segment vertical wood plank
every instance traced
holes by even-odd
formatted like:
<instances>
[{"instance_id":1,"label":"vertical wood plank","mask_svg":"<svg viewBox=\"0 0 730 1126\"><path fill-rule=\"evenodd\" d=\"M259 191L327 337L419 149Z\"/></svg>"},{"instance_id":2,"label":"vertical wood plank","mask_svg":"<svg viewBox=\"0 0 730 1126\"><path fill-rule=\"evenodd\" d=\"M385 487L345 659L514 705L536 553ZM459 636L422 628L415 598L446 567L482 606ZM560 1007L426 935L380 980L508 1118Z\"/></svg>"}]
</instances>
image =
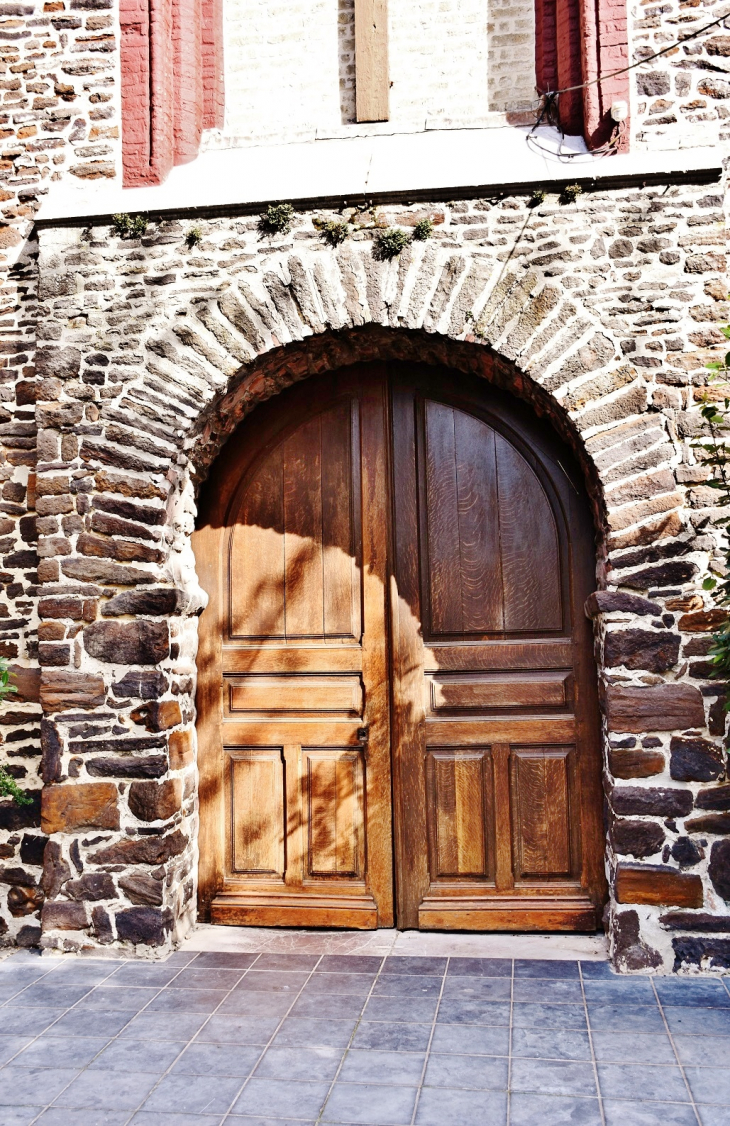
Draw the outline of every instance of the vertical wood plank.
<instances>
[{"instance_id":1,"label":"vertical wood plank","mask_svg":"<svg viewBox=\"0 0 730 1126\"><path fill-rule=\"evenodd\" d=\"M431 628L435 634L460 632L462 627L461 569L459 534L457 477L454 423L455 410L431 400L425 403L426 449L426 490L429 588L431 611Z\"/></svg>"},{"instance_id":2,"label":"vertical wood plank","mask_svg":"<svg viewBox=\"0 0 730 1126\"><path fill-rule=\"evenodd\" d=\"M492 755L494 775L494 796L496 851L495 862L495 885L498 890L506 890L514 887L511 834L510 758L510 746L506 744L495 744L492 748Z\"/></svg>"},{"instance_id":3,"label":"vertical wood plank","mask_svg":"<svg viewBox=\"0 0 730 1126\"><path fill-rule=\"evenodd\" d=\"M459 411L454 411L457 476L461 595L462 599L463 631L468 632L498 631L503 628L503 604L494 431L480 420Z\"/></svg>"},{"instance_id":4,"label":"vertical wood plank","mask_svg":"<svg viewBox=\"0 0 730 1126\"><path fill-rule=\"evenodd\" d=\"M388 0L355 0L354 8L355 20L356 113L357 122L386 121L389 117L388 15Z\"/></svg>"},{"instance_id":5,"label":"vertical wood plank","mask_svg":"<svg viewBox=\"0 0 730 1126\"><path fill-rule=\"evenodd\" d=\"M321 420L319 416L297 429L285 442L283 448L284 512L286 566L286 638L323 636L322 497L321 464Z\"/></svg>"},{"instance_id":6,"label":"vertical wood plank","mask_svg":"<svg viewBox=\"0 0 730 1126\"><path fill-rule=\"evenodd\" d=\"M353 636L353 588L357 578L352 529L353 483L351 448L351 402L346 400L322 416L322 510L324 629L325 637Z\"/></svg>"},{"instance_id":7,"label":"vertical wood plank","mask_svg":"<svg viewBox=\"0 0 730 1126\"><path fill-rule=\"evenodd\" d=\"M232 637L260 636L265 637L283 636L285 627L283 486L282 475L282 456L280 448L268 457L247 487L232 531L229 552L229 573L230 607L229 630Z\"/></svg>"}]
</instances>

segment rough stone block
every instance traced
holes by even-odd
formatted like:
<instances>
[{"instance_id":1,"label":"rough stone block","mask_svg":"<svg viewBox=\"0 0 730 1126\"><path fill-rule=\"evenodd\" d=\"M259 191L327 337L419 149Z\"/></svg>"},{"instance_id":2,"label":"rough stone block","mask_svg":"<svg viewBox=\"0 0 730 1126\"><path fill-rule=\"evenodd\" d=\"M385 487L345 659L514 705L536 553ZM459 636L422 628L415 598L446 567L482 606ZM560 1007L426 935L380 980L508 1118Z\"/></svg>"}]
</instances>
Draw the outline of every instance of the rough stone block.
<instances>
[{"instance_id":1,"label":"rough stone block","mask_svg":"<svg viewBox=\"0 0 730 1126\"><path fill-rule=\"evenodd\" d=\"M675 666L679 655L680 641L679 635L664 631L652 631L635 629L617 631L613 630L606 634L604 645L605 663L607 667L624 666L631 669L645 670L658 673L664 672Z\"/></svg>"},{"instance_id":2,"label":"rough stone block","mask_svg":"<svg viewBox=\"0 0 730 1126\"><path fill-rule=\"evenodd\" d=\"M119 939L135 944L142 944L152 946L160 946L164 944L172 925L172 919L170 913L149 907L136 907L120 911L116 916L116 926Z\"/></svg>"},{"instance_id":3,"label":"rough stone block","mask_svg":"<svg viewBox=\"0 0 730 1126\"><path fill-rule=\"evenodd\" d=\"M42 928L44 932L52 930L86 930L88 923L86 908L83 903L59 901L45 903L41 918Z\"/></svg>"},{"instance_id":4,"label":"rough stone block","mask_svg":"<svg viewBox=\"0 0 730 1126\"><path fill-rule=\"evenodd\" d=\"M584 609L587 617L592 618L601 613L609 613L617 611L625 612L643 616L648 615L658 616L661 612L661 606L657 603L625 592L603 591L597 591L590 595L586 601Z\"/></svg>"},{"instance_id":5,"label":"rough stone block","mask_svg":"<svg viewBox=\"0 0 730 1126\"><path fill-rule=\"evenodd\" d=\"M730 839L715 842L712 846L709 867L709 876L716 891L726 902L730 903Z\"/></svg>"},{"instance_id":6,"label":"rough stone block","mask_svg":"<svg viewBox=\"0 0 730 1126\"><path fill-rule=\"evenodd\" d=\"M90 872L85 874L81 878L69 881L64 886L64 895L78 901L91 901L111 899L118 897L114 882L109 874L104 872Z\"/></svg>"},{"instance_id":7,"label":"rough stone block","mask_svg":"<svg viewBox=\"0 0 730 1126\"><path fill-rule=\"evenodd\" d=\"M665 765L664 755L659 751L645 751L637 749L626 749L621 748L609 750L609 768L614 777L624 779L650 777L663 772Z\"/></svg>"},{"instance_id":8,"label":"rough stone block","mask_svg":"<svg viewBox=\"0 0 730 1126\"><path fill-rule=\"evenodd\" d=\"M670 774L673 779L681 781L714 781L724 773L726 754L720 746L706 739L695 737L673 737L670 742Z\"/></svg>"},{"instance_id":9,"label":"rough stone block","mask_svg":"<svg viewBox=\"0 0 730 1126\"><path fill-rule=\"evenodd\" d=\"M652 815L665 817L686 816L693 807L693 797L691 791L674 788L660 788L616 786L611 794L611 802L616 813L622 815Z\"/></svg>"},{"instance_id":10,"label":"rough stone block","mask_svg":"<svg viewBox=\"0 0 730 1126\"><path fill-rule=\"evenodd\" d=\"M177 829L168 836L160 838L146 837L138 839L123 840L98 850L90 855L89 859L96 864L140 864L159 865L164 863L172 857L179 855L184 851L188 843L187 838Z\"/></svg>"},{"instance_id":11,"label":"rough stone block","mask_svg":"<svg viewBox=\"0 0 730 1126\"><path fill-rule=\"evenodd\" d=\"M171 770L183 769L193 762L193 732L190 728L172 732L169 738L169 765Z\"/></svg>"},{"instance_id":12,"label":"rough stone block","mask_svg":"<svg viewBox=\"0 0 730 1126\"><path fill-rule=\"evenodd\" d=\"M90 711L103 705L105 701L105 690L103 677L94 674L66 671L43 670L40 692L40 700L46 713L51 713L70 710Z\"/></svg>"},{"instance_id":13,"label":"rough stone block","mask_svg":"<svg viewBox=\"0 0 730 1126\"><path fill-rule=\"evenodd\" d=\"M607 713L610 731L618 732L640 732L656 730L670 730L704 726L705 717L702 697L700 691L692 685L674 684L648 687L627 687L620 685L609 685L606 694Z\"/></svg>"},{"instance_id":14,"label":"rough stone block","mask_svg":"<svg viewBox=\"0 0 730 1126\"><path fill-rule=\"evenodd\" d=\"M730 782L703 790L698 793L695 804L698 809L715 810L730 810Z\"/></svg>"},{"instance_id":15,"label":"rough stone block","mask_svg":"<svg viewBox=\"0 0 730 1126\"><path fill-rule=\"evenodd\" d=\"M619 865L616 875L616 895L618 903L631 904L643 904L657 906L676 906L688 908L700 908L704 903L702 880L698 875L683 873L671 868L658 866L647 866L637 867Z\"/></svg>"},{"instance_id":16,"label":"rough stone block","mask_svg":"<svg viewBox=\"0 0 730 1126\"><path fill-rule=\"evenodd\" d=\"M168 657L170 652L169 639L169 628L167 622L158 622L142 620L131 622L101 621L93 623L84 629L83 634L86 651L92 656L102 661L117 664L156 664Z\"/></svg>"},{"instance_id":17,"label":"rough stone block","mask_svg":"<svg viewBox=\"0 0 730 1126\"><path fill-rule=\"evenodd\" d=\"M728 620L728 612L721 609L713 609L708 611L701 611L683 614L679 619L678 628L684 632L711 632L716 630Z\"/></svg>"},{"instance_id":18,"label":"rough stone block","mask_svg":"<svg viewBox=\"0 0 730 1126\"><path fill-rule=\"evenodd\" d=\"M138 819L148 822L159 820L166 820L180 809L182 798L182 780L177 778L167 780L161 783L144 781L132 783L129 794L129 808Z\"/></svg>"},{"instance_id":19,"label":"rough stone block","mask_svg":"<svg viewBox=\"0 0 730 1126\"><path fill-rule=\"evenodd\" d=\"M653 855L661 850L665 841L665 834L661 825L652 821L618 819L615 823L612 830L612 839L614 848L617 853L631 855L640 858Z\"/></svg>"},{"instance_id":20,"label":"rough stone block","mask_svg":"<svg viewBox=\"0 0 730 1126\"><path fill-rule=\"evenodd\" d=\"M117 829L119 825L118 795L116 786L111 783L97 783L57 785L46 787L43 792L41 810L41 825L43 832L50 835L59 832L69 832L78 828Z\"/></svg>"},{"instance_id":21,"label":"rough stone block","mask_svg":"<svg viewBox=\"0 0 730 1126\"><path fill-rule=\"evenodd\" d=\"M162 881L144 873L139 873L121 877L119 881L120 886L125 892L129 900L136 905L161 906L163 901L163 886Z\"/></svg>"}]
</instances>

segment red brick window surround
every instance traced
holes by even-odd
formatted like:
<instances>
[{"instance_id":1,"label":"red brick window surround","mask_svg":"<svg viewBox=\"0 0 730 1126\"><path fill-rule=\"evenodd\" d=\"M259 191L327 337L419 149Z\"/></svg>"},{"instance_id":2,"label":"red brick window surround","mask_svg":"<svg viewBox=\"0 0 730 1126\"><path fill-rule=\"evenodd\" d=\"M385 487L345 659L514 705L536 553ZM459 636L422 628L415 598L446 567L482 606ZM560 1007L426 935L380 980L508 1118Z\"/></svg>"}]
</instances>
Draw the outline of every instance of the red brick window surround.
<instances>
[{"instance_id":1,"label":"red brick window surround","mask_svg":"<svg viewBox=\"0 0 730 1126\"><path fill-rule=\"evenodd\" d=\"M535 0L536 32L536 83L540 93L575 87L583 87L560 95L558 107L560 125L567 134L584 136L589 149L596 149L611 138L614 126L610 113L612 103L618 100L629 101L629 75L624 73L611 78L604 77L629 65L627 13L626 0ZM624 122L617 149L624 150L628 147L628 122Z\"/></svg>"},{"instance_id":2,"label":"red brick window surround","mask_svg":"<svg viewBox=\"0 0 730 1126\"><path fill-rule=\"evenodd\" d=\"M127 187L162 183L174 165L194 160L197 154L203 129L223 125L224 94L223 63L222 0L120 0L121 46L123 181Z\"/></svg>"}]
</instances>

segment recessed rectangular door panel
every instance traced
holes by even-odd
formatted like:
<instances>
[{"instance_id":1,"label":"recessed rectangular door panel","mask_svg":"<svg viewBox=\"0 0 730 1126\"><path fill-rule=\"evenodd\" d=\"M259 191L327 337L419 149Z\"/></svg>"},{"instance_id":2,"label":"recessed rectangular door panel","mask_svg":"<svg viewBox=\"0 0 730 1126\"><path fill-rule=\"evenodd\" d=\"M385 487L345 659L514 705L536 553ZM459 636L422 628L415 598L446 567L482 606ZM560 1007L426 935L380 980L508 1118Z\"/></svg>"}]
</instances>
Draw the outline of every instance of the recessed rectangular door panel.
<instances>
[{"instance_id":1,"label":"recessed rectangular door panel","mask_svg":"<svg viewBox=\"0 0 730 1126\"><path fill-rule=\"evenodd\" d=\"M309 749L303 751L307 842L307 875L313 877L348 877L352 879L362 878L364 871L364 785L363 754L360 750Z\"/></svg>"},{"instance_id":2,"label":"recessed rectangular door panel","mask_svg":"<svg viewBox=\"0 0 730 1126\"><path fill-rule=\"evenodd\" d=\"M227 748L229 762L231 831L230 836L231 855L230 862L232 871L243 876L255 878L283 877L285 868L285 805L284 763L281 748L266 749L262 748L237 749Z\"/></svg>"},{"instance_id":3,"label":"recessed rectangular door panel","mask_svg":"<svg viewBox=\"0 0 730 1126\"><path fill-rule=\"evenodd\" d=\"M429 812L429 848L432 871L436 879L469 877L488 879L492 848L489 840L491 825L491 761L486 750L450 749L429 751L426 770Z\"/></svg>"},{"instance_id":4,"label":"recessed rectangular door panel","mask_svg":"<svg viewBox=\"0 0 730 1126\"><path fill-rule=\"evenodd\" d=\"M513 837L514 876L516 881L534 879L567 879L574 874L575 864L571 839L572 809L571 748L513 748L510 757L510 781Z\"/></svg>"},{"instance_id":5,"label":"recessed rectangular door panel","mask_svg":"<svg viewBox=\"0 0 730 1126\"><path fill-rule=\"evenodd\" d=\"M362 714L363 698L361 682L359 675L338 675L318 676L301 674L297 675L267 676L259 675L238 677L228 680L228 709L231 714L294 715L301 714L305 715L358 716Z\"/></svg>"}]
</instances>

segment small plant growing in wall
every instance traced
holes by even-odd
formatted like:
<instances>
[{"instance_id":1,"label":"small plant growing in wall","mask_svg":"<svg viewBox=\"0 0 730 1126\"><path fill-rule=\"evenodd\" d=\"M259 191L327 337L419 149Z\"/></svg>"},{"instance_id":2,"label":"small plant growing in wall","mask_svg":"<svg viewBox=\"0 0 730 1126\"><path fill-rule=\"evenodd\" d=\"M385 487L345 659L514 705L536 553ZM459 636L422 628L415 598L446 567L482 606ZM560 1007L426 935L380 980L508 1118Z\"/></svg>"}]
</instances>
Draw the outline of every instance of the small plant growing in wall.
<instances>
[{"instance_id":1,"label":"small plant growing in wall","mask_svg":"<svg viewBox=\"0 0 730 1126\"><path fill-rule=\"evenodd\" d=\"M529 208L535 208L541 205L545 201L547 193L543 188L537 188L532 191L528 204Z\"/></svg>"},{"instance_id":2,"label":"small plant growing in wall","mask_svg":"<svg viewBox=\"0 0 730 1126\"><path fill-rule=\"evenodd\" d=\"M410 238L407 232L400 228L391 227L384 230L378 235L375 248L376 252L376 257L382 260L389 260L399 256L409 243Z\"/></svg>"},{"instance_id":3,"label":"small plant growing in wall","mask_svg":"<svg viewBox=\"0 0 730 1126\"><path fill-rule=\"evenodd\" d=\"M12 797L17 805L32 805L32 799L26 796L18 786L16 781L8 772L5 767L0 766L0 797ZM0 658L0 704L7 695L16 691L15 686L10 683L10 673L5 658Z\"/></svg>"},{"instance_id":4,"label":"small plant growing in wall","mask_svg":"<svg viewBox=\"0 0 730 1126\"><path fill-rule=\"evenodd\" d=\"M434 224L429 217L424 217L417 222L414 227L412 236L414 241L425 241L431 238Z\"/></svg>"},{"instance_id":5,"label":"small plant growing in wall","mask_svg":"<svg viewBox=\"0 0 730 1126\"><path fill-rule=\"evenodd\" d=\"M324 240L331 246L337 246L343 243L348 237L350 233L350 226L345 220L330 220L323 223L320 227L320 232Z\"/></svg>"},{"instance_id":6,"label":"small plant growing in wall","mask_svg":"<svg viewBox=\"0 0 730 1126\"><path fill-rule=\"evenodd\" d=\"M121 238L139 238L146 232L148 221L147 217L140 214L136 215L132 215L124 213L119 213L112 216L112 228L115 234Z\"/></svg>"},{"instance_id":7,"label":"small plant growing in wall","mask_svg":"<svg viewBox=\"0 0 730 1126\"><path fill-rule=\"evenodd\" d=\"M199 227L190 227L186 233L185 240L187 247L191 250L200 245L202 241L203 235L202 229Z\"/></svg>"},{"instance_id":8,"label":"small plant growing in wall","mask_svg":"<svg viewBox=\"0 0 730 1126\"><path fill-rule=\"evenodd\" d=\"M560 200L561 204L566 205L574 203L583 192L582 184L577 183L569 184L564 186L560 195Z\"/></svg>"},{"instance_id":9,"label":"small plant growing in wall","mask_svg":"<svg viewBox=\"0 0 730 1126\"><path fill-rule=\"evenodd\" d=\"M260 217L259 226L263 234L289 234L294 214L294 210L291 204L280 203L278 204L269 204L266 210Z\"/></svg>"}]
</instances>

